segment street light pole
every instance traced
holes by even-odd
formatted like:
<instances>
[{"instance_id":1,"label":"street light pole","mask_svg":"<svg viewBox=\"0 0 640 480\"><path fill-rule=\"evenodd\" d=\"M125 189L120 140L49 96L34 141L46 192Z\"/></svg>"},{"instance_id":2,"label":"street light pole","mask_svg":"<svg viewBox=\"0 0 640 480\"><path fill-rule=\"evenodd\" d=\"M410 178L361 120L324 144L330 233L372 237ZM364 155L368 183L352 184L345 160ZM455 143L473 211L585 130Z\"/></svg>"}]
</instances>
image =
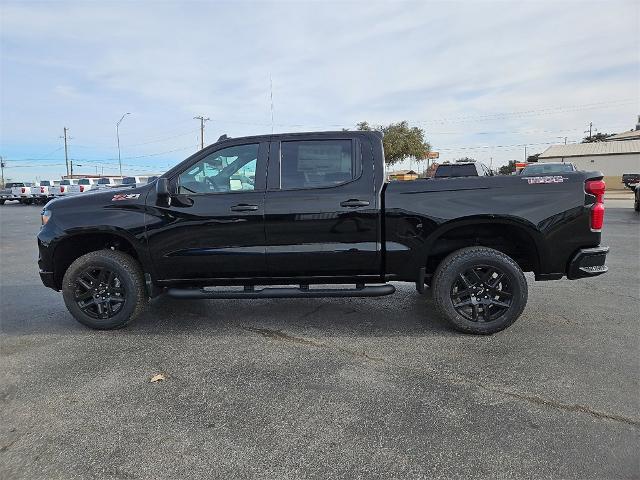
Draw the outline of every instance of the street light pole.
<instances>
[{"instance_id":1,"label":"street light pole","mask_svg":"<svg viewBox=\"0 0 640 480\"><path fill-rule=\"evenodd\" d=\"M120 149L119 132L119 126L125 117L125 116L130 115L130 112L126 112L128 113L123 114L120 120L119 120L116 125L117 143L118 153L119 169L120 175L122 178L122 174L121 153Z\"/></svg>"}]
</instances>

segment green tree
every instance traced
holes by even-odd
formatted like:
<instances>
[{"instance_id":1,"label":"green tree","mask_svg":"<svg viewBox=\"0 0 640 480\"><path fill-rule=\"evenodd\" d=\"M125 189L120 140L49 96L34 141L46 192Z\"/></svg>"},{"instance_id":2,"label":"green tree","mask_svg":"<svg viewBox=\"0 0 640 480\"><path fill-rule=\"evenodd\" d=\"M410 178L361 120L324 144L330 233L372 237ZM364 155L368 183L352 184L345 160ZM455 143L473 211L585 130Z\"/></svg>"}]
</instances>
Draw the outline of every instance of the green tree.
<instances>
[{"instance_id":1,"label":"green tree","mask_svg":"<svg viewBox=\"0 0 640 480\"><path fill-rule=\"evenodd\" d=\"M372 127L365 121L357 123L357 130L364 131L380 131L383 135L383 143L385 155L385 161L388 165L392 165L405 159L412 157L419 161L426 159L431 147L424 137L424 131L418 127L410 127L407 121L403 121L383 126Z\"/></svg>"},{"instance_id":2,"label":"green tree","mask_svg":"<svg viewBox=\"0 0 640 480\"><path fill-rule=\"evenodd\" d=\"M498 173L501 175L509 175L516 171L516 161L514 160L510 160L507 165L504 165L499 168Z\"/></svg>"},{"instance_id":3,"label":"green tree","mask_svg":"<svg viewBox=\"0 0 640 480\"><path fill-rule=\"evenodd\" d=\"M588 143L601 142L614 135L615 134L603 133L597 133L590 136L584 137L581 143Z\"/></svg>"}]
</instances>

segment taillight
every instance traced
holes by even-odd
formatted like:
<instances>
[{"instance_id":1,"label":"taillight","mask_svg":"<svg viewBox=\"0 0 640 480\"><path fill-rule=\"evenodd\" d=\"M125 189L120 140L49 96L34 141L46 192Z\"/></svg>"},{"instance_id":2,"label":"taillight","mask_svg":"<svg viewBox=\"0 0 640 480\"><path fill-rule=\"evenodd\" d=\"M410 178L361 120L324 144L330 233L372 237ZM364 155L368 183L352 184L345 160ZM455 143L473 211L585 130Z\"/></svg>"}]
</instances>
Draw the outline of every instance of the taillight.
<instances>
[{"instance_id":1,"label":"taillight","mask_svg":"<svg viewBox=\"0 0 640 480\"><path fill-rule=\"evenodd\" d=\"M26 193L26 188L22 187L21 190L22 193Z\"/></svg>"},{"instance_id":2,"label":"taillight","mask_svg":"<svg viewBox=\"0 0 640 480\"><path fill-rule=\"evenodd\" d=\"M65 186L64 188L64 186L60 186L60 192L63 193L64 193Z\"/></svg>"},{"instance_id":3,"label":"taillight","mask_svg":"<svg viewBox=\"0 0 640 480\"><path fill-rule=\"evenodd\" d=\"M590 220L591 231L595 232L599 232L602 230L605 212L604 201L604 196L606 188L605 182L602 180L587 180L585 183L585 191L589 194L596 196L596 203L591 207Z\"/></svg>"},{"instance_id":4,"label":"taillight","mask_svg":"<svg viewBox=\"0 0 640 480\"><path fill-rule=\"evenodd\" d=\"M81 185L80 187L80 191L81 193L84 192L84 186Z\"/></svg>"},{"instance_id":5,"label":"taillight","mask_svg":"<svg viewBox=\"0 0 640 480\"><path fill-rule=\"evenodd\" d=\"M40 193L44 193L45 189L44 186L41 186L40 189Z\"/></svg>"}]
</instances>

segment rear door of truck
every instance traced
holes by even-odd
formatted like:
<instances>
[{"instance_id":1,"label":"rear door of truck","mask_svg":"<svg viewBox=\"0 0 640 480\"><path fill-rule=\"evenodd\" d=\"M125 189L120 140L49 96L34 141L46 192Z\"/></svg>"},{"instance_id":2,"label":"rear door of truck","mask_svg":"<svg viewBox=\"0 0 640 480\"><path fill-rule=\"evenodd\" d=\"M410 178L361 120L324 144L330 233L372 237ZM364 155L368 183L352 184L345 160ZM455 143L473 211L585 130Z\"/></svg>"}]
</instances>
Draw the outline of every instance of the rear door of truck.
<instances>
[{"instance_id":1,"label":"rear door of truck","mask_svg":"<svg viewBox=\"0 0 640 480\"><path fill-rule=\"evenodd\" d=\"M265 222L267 265L270 276L344 276L379 275L381 271L380 230L380 200L374 186L374 169L372 148L368 140L357 135L336 133L328 134L283 135L275 137L271 143L268 170L268 188L265 200Z\"/></svg>"}]
</instances>

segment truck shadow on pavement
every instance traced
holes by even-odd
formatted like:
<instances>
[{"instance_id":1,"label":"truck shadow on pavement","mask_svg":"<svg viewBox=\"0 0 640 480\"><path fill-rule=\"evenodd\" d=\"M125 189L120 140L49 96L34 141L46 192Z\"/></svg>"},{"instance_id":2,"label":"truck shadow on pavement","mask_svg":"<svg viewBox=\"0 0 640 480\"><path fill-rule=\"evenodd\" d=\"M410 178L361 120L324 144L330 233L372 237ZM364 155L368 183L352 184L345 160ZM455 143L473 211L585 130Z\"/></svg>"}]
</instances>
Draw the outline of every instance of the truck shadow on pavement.
<instances>
[{"instance_id":1,"label":"truck shadow on pavement","mask_svg":"<svg viewBox=\"0 0 640 480\"><path fill-rule=\"evenodd\" d=\"M132 335L191 333L207 335L226 335L231 330L246 329L282 330L333 336L347 335L380 337L393 336L457 335L437 312L429 294L419 295L409 286L401 286L395 295L376 298L288 299L240 300L179 300L166 296L161 296L152 300L140 317L119 332ZM60 294L35 285L5 285L1 287L0 332L6 336L49 334L78 334L95 332L75 321L67 310ZM29 314L25 315L25 305L30 305Z\"/></svg>"}]
</instances>

